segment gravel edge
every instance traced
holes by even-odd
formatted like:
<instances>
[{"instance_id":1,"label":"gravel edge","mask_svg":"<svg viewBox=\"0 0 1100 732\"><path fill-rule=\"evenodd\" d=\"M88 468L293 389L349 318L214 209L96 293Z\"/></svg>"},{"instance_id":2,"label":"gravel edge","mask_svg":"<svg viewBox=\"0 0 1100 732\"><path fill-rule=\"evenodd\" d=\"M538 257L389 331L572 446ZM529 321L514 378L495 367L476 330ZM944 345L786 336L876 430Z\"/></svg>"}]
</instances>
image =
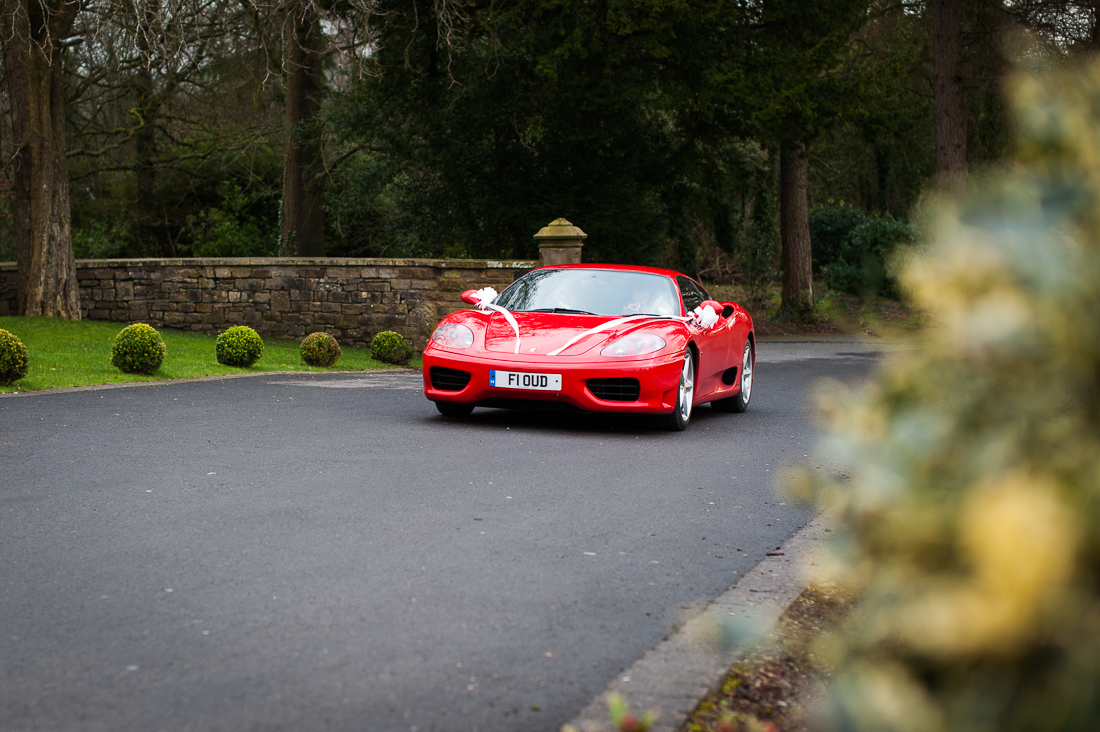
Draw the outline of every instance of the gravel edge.
<instances>
[{"instance_id":1,"label":"gravel edge","mask_svg":"<svg viewBox=\"0 0 1100 732\"><path fill-rule=\"evenodd\" d=\"M609 729L607 699L610 693L619 693L637 715L652 708L661 714L652 732L677 732L702 700L723 682L731 666L752 651L752 643L747 643L723 652L713 640L716 629L723 628L731 617L751 620L758 630L757 639L773 629L781 616L809 584L809 570L813 563L818 563L826 550L827 532L834 528L835 520L831 514L823 512L784 543L780 550L770 553L737 583L622 673L567 724L582 732L605 732Z\"/></svg>"}]
</instances>

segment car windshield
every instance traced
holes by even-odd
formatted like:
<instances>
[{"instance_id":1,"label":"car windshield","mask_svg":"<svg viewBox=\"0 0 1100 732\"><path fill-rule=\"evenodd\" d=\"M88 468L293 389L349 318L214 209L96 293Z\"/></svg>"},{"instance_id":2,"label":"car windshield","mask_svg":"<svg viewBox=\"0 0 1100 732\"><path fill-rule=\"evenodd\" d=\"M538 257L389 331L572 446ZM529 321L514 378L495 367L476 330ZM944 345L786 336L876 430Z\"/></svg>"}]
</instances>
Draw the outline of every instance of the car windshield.
<instances>
[{"instance_id":1,"label":"car windshield","mask_svg":"<svg viewBox=\"0 0 1100 732\"><path fill-rule=\"evenodd\" d=\"M680 315L680 301L673 282L667 277L655 274L616 270L590 269L541 269L529 273L513 283L496 299L496 304L509 310L610 315L650 314L655 315Z\"/></svg>"}]
</instances>

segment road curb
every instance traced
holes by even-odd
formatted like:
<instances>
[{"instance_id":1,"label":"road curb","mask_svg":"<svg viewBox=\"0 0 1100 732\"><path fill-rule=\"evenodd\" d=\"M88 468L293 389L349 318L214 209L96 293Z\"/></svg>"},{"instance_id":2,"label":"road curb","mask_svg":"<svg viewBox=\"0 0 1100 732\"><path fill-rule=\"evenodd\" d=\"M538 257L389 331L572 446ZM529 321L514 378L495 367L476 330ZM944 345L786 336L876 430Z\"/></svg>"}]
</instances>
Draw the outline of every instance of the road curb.
<instances>
[{"instance_id":1,"label":"road curb","mask_svg":"<svg viewBox=\"0 0 1100 732\"><path fill-rule=\"evenodd\" d=\"M661 714L652 732L677 732L702 699L721 684L732 665L753 649L751 643L722 652L713 640L715 630L726 626L731 618L749 619L770 632L782 614L808 585L808 567L819 562L826 549L826 539L836 522L831 513L819 515L783 544L782 548L769 554L737 583L621 674L567 724L582 732L605 732L609 729L607 699L610 693L619 693L637 714L653 708Z\"/></svg>"}]
</instances>

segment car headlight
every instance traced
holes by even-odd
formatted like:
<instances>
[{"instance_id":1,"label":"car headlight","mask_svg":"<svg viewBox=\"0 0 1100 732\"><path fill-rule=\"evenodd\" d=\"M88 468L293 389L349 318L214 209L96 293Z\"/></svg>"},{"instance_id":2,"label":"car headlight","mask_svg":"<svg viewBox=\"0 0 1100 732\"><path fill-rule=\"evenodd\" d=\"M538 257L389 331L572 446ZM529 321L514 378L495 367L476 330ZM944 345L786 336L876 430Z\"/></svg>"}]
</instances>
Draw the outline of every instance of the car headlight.
<instances>
[{"instance_id":1,"label":"car headlight","mask_svg":"<svg viewBox=\"0 0 1100 732\"><path fill-rule=\"evenodd\" d=\"M443 323L432 333L432 340L439 345L450 348L463 349L468 348L472 345L474 340L472 331L466 325L451 323Z\"/></svg>"},{"instance_id":2,"label":"car headlight","mask_svg":"<svg viewBox=\"0 0 1100 732\"><path fill-rule=\"evenodd\" d=\"M616 340L601 351L601 356L614 357L625 357L643 355L658 351L665 347L666 342L658 336L650 333L632 333Z\"/></svg>"}]
</instances>

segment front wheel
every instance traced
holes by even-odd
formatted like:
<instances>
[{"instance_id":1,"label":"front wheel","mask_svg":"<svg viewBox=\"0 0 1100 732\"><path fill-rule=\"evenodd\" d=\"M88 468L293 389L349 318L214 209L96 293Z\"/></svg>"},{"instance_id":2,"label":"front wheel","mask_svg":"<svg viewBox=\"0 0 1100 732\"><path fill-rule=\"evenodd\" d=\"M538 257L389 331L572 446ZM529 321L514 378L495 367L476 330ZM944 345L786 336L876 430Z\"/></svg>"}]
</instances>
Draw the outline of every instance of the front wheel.
<instances>
[{"instance_id":1,"label":"front wheel","mask_svg":"<svg viewBox=\"0 0 1100 732\"><path fill-rule=\"evenodd\" d=\"M685 354L681 373L676 402L672 413L666 417L666 425L668 429L675 431L685 430L690 419L694 394L694 362L692 354L689 349Z\"/></svg>"},{"instance_id":2,"label":"front wheel","mask_svg":"<svg viewBox=\"0 0 1100 732\"><path fill-rule=\"evenodd\" d=\"M747 339L745 345L740 373L740 390L738 394L732 397L712 402L711 408L721 412L743 413L747 410L753 383L754 359L754 351L751 339Z\"/></svg>"},{"instance_id":3,"label":"front wheel","mask_svg":"<svg viewBox=\"0 0 1100 732\"><path fill-rule=\"evenodd\" d=\"M436 401L435 405L437 409L442 415L450 417L465 417L470 415L474 409L473 405L452 402Z\"/></svg>"}]
</instances>

